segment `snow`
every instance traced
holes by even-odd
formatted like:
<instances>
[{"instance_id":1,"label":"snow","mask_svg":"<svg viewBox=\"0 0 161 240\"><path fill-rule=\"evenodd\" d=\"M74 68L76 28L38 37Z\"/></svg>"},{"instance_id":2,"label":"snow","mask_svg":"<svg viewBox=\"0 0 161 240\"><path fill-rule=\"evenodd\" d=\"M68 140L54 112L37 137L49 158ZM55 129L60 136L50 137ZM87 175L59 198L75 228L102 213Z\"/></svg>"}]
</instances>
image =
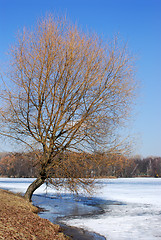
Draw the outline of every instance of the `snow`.
<instances>
[{"instance_id":1,"label":"snow","mask_svg":"<svg viewBox=\"0 0 161 240\"><path fill-rule=\"evenodd\" d=\"M87 230L94 231L104 236L109 240L146 240L161 239L161 178L141 178L123 179L119 179L98 179L96 185L96 190L92 198L88 196L80 196L79 199L72 195L66 191L62 191L59 195L55 189L46 189L46 185L41 186L34 194L33 201L40 206L46 208L49 212L41 214L42 217L47 218L51 221L55 221L59 215L60 221L72 226L81 227ZM34 179L0 178L0 188L4 188L16 192L24 192L28 186ZM103 210L103 214L97 214L99 210Z\"/></svg>"},{"instance_id":2,"label":"snow","mask_svg":"<svg viewBox=\"0 0 161 240\"><path fill-rule=\"evenodd\" d=\"M114 201L119 201L111 205L107 205L104 207L105 213L96 217L91 217L87 219L79 218L73 219L67 222L71 225L84 228L92 231L92 230L97 232L104 236L108 239L113 240L119 239L120 240L133 240L144 239L148 240L157 239L161 239L161 230L160 226L161 222L161 179L145 178L136 178L132 179L126 179L98 180L97 184L100 188L96 193L97 196L104 199Z\"/></svg>"}]
</instances>

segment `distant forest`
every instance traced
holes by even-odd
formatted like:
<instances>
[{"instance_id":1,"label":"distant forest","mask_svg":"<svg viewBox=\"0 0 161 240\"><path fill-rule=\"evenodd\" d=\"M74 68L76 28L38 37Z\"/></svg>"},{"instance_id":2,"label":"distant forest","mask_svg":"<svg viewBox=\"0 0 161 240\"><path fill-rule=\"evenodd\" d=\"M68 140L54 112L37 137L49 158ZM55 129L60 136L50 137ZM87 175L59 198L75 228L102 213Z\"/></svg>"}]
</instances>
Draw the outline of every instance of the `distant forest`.
<instances>
[{"instance_id":1,"label":"distant forest","mask_svg":"<svg viewBox=\"0 0 161 240\"><path fill-rule=\"evenodd\" d=\"M57 156L57 161L62 164L63 164L64 168L59 168L54 172L51 173L56 177L65 177L64 171L71 172L71 177L124 177L161 177L161 157L149 157L143 158L139 157L129 158L118 154L96 153L94 154L84 153L67 152ZM0 153L0 177L36 177L38 172L39 167L39 163L37 163L37 156L41 157L41 153L30 152L26 153ZM83 163L88 163L87 169L81 167Z\"/></svg>"}]
</instances>

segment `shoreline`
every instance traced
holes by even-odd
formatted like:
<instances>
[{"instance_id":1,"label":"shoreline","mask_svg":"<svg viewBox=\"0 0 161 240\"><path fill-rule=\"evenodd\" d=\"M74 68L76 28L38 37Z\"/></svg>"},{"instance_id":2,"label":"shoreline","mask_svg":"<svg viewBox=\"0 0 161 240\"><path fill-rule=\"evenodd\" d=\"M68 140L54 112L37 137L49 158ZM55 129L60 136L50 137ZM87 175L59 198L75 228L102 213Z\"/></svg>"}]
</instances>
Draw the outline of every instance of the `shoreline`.
<instances>
[{"instance_id":1,"label":"shoreline","mask_svg":"<svg viewBox=\"0 0 161 240\"><path fill-rule=\"evenodd\" d=\"M106 240L106 238L102 235L93 231L87 230L83 228L79 227L71 226L66 223L61 222L61 219L68 218L67 216L61 217L59 216L52 221L50 217L45 217L47 216L42 217L41 214L48 213L51 211L49 210L48 210L44 207L40 207L38 203L35 204L34 201L32 201L33 205L37 207L39 210L38 215L42 218L48 219L51 223L58 225L61 227L63 233L68 236L72 238L74 240ZM80 215L78 216L94 216L99 215L104 213L104 210L100 207L96 206L99 208L91 213L92 212ZM70 215L70 218L74 217L78 215ZM37 197L41 197L42 199L42 196L36 195Z\"/></svg>"},{"instance_id":2,"label":"shoreline","mask_svg":"<svg viewBox=\"0 0 161 240\"><path fill-rule=\"evenodd\" d=\"M85 229L72 226L68 226L67 224L58 223L62 229L63 233L69 237L70 237L74 240L105 240L107 239L103 236L97 233L86 230Z\"/></svg>"},{"instance_id":3,"label":"shoreline","mask_svg":"<svg viewBox=\"0 0 161 240\"><path fill-rule=\"evenodd\" d=\"M39 213L39 217L48 219L52 223L60 225L60 226L63 230L64 234L70 237L74 240L105 240L106 238L102 235L93 231L88 230L81 227L77 227L68 225L68 218L76 217L76 216L80 217L83 216L90 217L103 214L104 210L99 204L93 205L93 207L96 207L91 211L87 210L83 210L83 213L78 211L77 210L76 214L73 213L69 215L69 213L63 213L64 216L61 216L62 212L58 212L57 211L57 208L56 210L52 210L43 204L43 200L42 199L39 203L39 199L46 198L48 199L48 204L53 207L55 204L56 208L60 203L60 209L62 206L62 209L64 204L65 206L65 202L60 202L59 204L59 199L54 197L54 198L49 197L51 196L42 196L38 194L35 194L35 197L32 202L35 205L40 209ZM66 219L66 223L62 222L63 219ZM58 213L53 214L55 215L53 217L52 212L54 213L56 211ZM68 202L66 202L66 206L68 206ZM89 206L92 206L90 203Z\"/></svg>"},{"instance_id":4,"label":"shoreline","mask_svg":"<svg viewBox=\"0 0 161 240\"><path fill-rule=\"evenodd\" d=\"M65 235L69 237L73 240L106 240L106 238L98 233L92 231L86 230L85 229L73 226L70 226L66 224L61 222L60 220L53 221L49 220L52 223L60 226L62 230L62 231ZM43 219L41 216L41 213L47 212L49 211L44 208L39 207L39 205L34 205L34 203L32 202L34 206L36 206L37 207L39 211L38 210L38 215ZM102 214L103 212L103 210L99 210L101 209L98 210L91 214L87 214L89 215L92 216L90 215ZM60 218L60 219L64 219L62 218ZM47 217L46 219L48 219ZM58 218L59 219L59 216Z\"/></svg>"},{"instance_id":5,"label":"shoreline","mask_svg":"<svg viewBox=\"0 0 161 240\"><path fill-rule=\"evenodd\" d=\"M64 223L62 223L59 221L53 222L49 220L46 218L50 223L55 225L59 225L62 232L63 233L68 237L71 239L76 240L106 240L106 238L95 232L89 231L82 228L74 227L75 226L70 226ZM46 210L45 208L41 208L40 206L33 203L33 201L32 200L31 204L36 210L36 215L40 217L42 220L42 221L46 219L44 218L41 217L41 213L45 212ZM10 195L11 196L18 198L22 198L13 192L8 190L4 188L1 188L0 190L1 190ZM13 193L12 194L12 195L9 194Z\"/></svg>"},{"instance_id":6,"label":"shoreline","mask_svg":"<svg viewBox=\"0 0 161 240\"><path fill-rule=\"evenodd\" d=\"M53 222L49 220L52 223L60 226L62 230L63 233L68 237L72 238L72 240L105 240L107 239L103 236L95 232L89 231L82 228L77 227L73 226L70 226L64 223L62 223L59 221ZM44 212L47 210L45 209L33 204L38 210L37 214L39 214L40 212L40 219L41 217L41 213L43 212Z\"/></svg>"}]
</instances>

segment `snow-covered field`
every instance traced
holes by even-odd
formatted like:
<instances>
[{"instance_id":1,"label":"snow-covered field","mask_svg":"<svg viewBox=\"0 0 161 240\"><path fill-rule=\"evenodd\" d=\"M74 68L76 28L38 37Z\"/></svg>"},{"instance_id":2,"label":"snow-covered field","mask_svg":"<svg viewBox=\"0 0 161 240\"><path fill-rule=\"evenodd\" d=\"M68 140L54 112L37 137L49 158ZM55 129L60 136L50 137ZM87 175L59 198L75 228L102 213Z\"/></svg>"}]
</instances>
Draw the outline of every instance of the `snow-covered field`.
<instances>
[{"instance_id":1,"label":"snow-covered field","mask_svg":"<svg viewBox=\"0 0 161 240\"><path fill-rule=\"evenodd\" d=\"M65 222L68 225L80 227L88 230L96 232L104 236L109 240L146 240L161 239L161 178L134 178L132 179L101 179L97 180L96 191L91 199L89 196L80 196L80 198L73 197L69 192L63 191L58 195L54 189L46 189L45 185L41 186L35 193L33 198L33 202L38 205L47 209L49 211L41 214L42 217L47 218L51 221L55 221L58 216L62 218L58 220ZM16 192L25 192L26 188L33 180L33 179L0 178L0 188L4 188Z\"/></svg>"}]
</instances>

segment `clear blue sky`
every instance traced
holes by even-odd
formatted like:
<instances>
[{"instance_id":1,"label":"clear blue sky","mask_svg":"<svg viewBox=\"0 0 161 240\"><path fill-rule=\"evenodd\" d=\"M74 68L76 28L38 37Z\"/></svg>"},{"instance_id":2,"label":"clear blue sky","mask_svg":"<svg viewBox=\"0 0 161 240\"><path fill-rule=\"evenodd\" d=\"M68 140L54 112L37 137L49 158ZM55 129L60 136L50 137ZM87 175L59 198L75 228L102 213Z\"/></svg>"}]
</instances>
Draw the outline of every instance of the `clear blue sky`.
<instances>
[{"instance_id":1,"label":"clear blue sky","mask_svg":"<svg viewBox=\"0 0 161 240\"><path fill-rule=\"evenodd\" d=\"M137 78L141 83L140 94L136 108L136 114L134 117L134 123L131 131L138 136L138 142L136 150L136 154L140 154L145 157L149 155L161 156L161 0L0 0L0 65L6 60L5 54L10 44L14 41L14 37L18 29L22 29L23 26L30 26L34 24L38 18L49 12L60 15L67 15L73 22L77 22L82 28L88 29L104 36L104 38L110 38L115 34L119 33L122 38L128 42L129 49L137 56ZM0 150L1 151L3 147L1 145Z\"/></svg>"}]
</instances>

